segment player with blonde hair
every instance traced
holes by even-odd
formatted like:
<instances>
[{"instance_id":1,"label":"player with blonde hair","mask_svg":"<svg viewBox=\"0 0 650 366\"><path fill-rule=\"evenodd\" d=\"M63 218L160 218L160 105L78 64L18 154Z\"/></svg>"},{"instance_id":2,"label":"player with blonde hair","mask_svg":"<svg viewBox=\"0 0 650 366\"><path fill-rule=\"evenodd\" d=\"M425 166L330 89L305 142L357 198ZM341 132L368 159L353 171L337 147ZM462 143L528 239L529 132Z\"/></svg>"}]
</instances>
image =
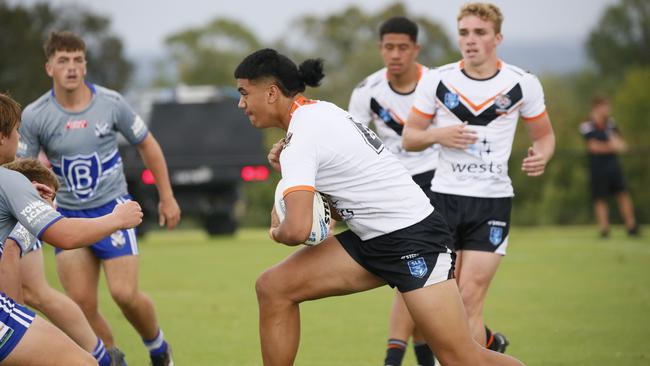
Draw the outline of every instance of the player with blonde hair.
<instances>
[{"instance_id":1,"label":"player with blonde hair","mask_svg":"<svg viewBox=\"0 0 650 366\"><path fill-rule=\"evenodd\" d=\"M508 245L513 189L508 173L508 162L519 117L523 119L532 143L520 167L527 175L533 177L542 175L555 149L555 136L546 110L542 85L534 75L499 59L496 52L503 39L501 32L503 15L497 6L486 3L467 3L461 9L458 16L458 44L463 57L461 61L442 66L427 73L418 85L415 101L403 134L404 147L411 151L419 151L437 143L441 145L438 168L432 182L430 197L451 227L458 258L456 269L456 276L474 339L482 345L500 351L504 351L508 341L500 334L493 333L483 325L483 308L488 289ZM435 128L429 128L432 122Z\"/></svg>"}]
</instances>

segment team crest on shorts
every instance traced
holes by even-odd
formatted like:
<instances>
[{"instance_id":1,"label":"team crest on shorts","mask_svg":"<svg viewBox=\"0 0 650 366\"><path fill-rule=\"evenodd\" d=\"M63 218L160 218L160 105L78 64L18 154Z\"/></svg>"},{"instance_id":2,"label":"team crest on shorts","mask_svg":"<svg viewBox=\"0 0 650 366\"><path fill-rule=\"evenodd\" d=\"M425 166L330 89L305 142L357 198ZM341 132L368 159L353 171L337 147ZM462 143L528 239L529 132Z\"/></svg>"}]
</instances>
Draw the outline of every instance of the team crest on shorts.
<instances>
[{"instance_id":1,"label":"team crest on shorts","mask_svg":"<svg viewBox=\"0 0 650 366\"><path fill-rule=\"evenodd\" d=\"M501 244L503 240L503 227L495 226L491 226L490 228L489 239L492 244L496 246Z\"/></svg>"},{"instance_id":2,"label":"team crest on shorts","mask_svg":"<svg viewBox=\"0 0 650 366\"><path fill-rule=\"evenodd\" d=\"M123 232L124 231L119 230L111 234L111 244L118 249L124 247L126 243L126 238Z\"/></svg>"},{"instance_id":3,"label":"team crest on shorts","mask_svg":"<svg viewBox=\"0 0 650 366\"><path fill-rule=\"evenodd\" d=\"M428 270L427 265L423 257L418 257L418 258L411 260L410 259L407 263L409 267L410 272L412 276L420 278L424 277L427 274Z\"/></svg>"},{"instance_id":4,"label":"team crest on shorts","mask_svg":"<svg viewBox=\"0 0 650 366\"><path fill-rule=\"evenodd\" d=\"M444 96L444 105L449 109L453 109L459 105L459 95L451 92L447 92Z\"/></svg>"},{"instance_id":5,"label":"team crest on shorts","mask_svg":"<svg viewBox=\"0 0 650 366\"><path fill-rule=\"evenodd\" d=\"M490 228L489 237L490 243L496 246L500 245L504 239L503 234L507 224L506 222L495 220L491 220L487 222Z\"/></svg>"}]
</instances>

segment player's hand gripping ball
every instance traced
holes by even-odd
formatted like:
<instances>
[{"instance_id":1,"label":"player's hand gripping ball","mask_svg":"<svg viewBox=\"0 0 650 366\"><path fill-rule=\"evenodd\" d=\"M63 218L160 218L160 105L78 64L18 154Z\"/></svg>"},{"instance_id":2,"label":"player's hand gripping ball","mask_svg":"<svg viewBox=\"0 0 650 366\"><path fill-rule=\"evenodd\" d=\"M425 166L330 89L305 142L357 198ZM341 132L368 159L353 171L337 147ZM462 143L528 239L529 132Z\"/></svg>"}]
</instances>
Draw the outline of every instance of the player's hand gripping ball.
<instances>
[{"instance_id":1,"label":"player's hand gripping ball","mask_svg":"<svg viewBox=\"0 0 650 366\"><path fill-rule=\"evenodd\" d=\"M328 237L330 228L331 216L330 208L327 200L318 192L314 192L312 222L312 226L310 234L304 245L313 246L318 244L325 240ZM286 215L286 206L284 201L283 194L286 188L281 179L276 188L274 204L276 213L280 222L282 222Z\"/></svg>"}]
</instances>

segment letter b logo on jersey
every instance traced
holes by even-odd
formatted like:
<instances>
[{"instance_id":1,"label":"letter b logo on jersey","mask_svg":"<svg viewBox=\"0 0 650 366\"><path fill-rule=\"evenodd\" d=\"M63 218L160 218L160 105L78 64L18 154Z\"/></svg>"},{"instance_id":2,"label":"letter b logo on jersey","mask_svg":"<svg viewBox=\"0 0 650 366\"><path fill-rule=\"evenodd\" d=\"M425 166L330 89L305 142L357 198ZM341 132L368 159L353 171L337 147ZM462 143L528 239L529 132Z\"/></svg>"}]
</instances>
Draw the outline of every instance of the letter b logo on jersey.
<instances>
[{"instance_id":1,"label":"letter b logo on jersey","mask_svg":"<svg viewBox=\"0 0 650 366\"><path fill-rule=\"evenodd\" d=\"M72 157L62 156L62 172L69 188L80 200L85 200L91 197L94 192L101 174L101 164L99 159L97 153L90 155L79 155Z\"/></svg>"}]
</instances>

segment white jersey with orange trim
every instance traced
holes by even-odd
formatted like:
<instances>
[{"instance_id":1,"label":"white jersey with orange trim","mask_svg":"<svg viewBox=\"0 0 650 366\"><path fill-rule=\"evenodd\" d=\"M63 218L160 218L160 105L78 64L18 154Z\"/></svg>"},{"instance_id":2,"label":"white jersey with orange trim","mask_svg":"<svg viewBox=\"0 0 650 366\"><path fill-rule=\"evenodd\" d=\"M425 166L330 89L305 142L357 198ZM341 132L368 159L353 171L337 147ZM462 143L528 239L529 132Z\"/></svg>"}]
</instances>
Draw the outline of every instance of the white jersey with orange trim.
<instances>
[{"instance_id":1,"label":"white jersey with orange trim","mask_svg":"<svg viewBox=\"0 0 650 366\"><path fill-rule=\"evenodd\" d=\"M367 126L372 122L376 132L391 152L395 154L406 167L411 176L436 169L438 161L438 144L434 145L420 152L410 152L403 149L402 144L402 131L415 97L415 92L407 93L400 93L393 89L388 79L387 68L383 68L364 79L354 90L350 99L348 111L360 122ZM429 69L418 63L418 80Z\"/></svg>"},{"instance_id":2,"label":"white jersey with orange trim","mask_svg":"<svg viewBox=\"0 0 650 366\"><path fill-rule=\"evenodd\" d=\"M350 229L362 239L366 240L410 226L424 219L434 210L428 199L421 189L414 182L406 169L375 134L345 111L330 103L321 101L309 101L301 98L295 102L290 123L285 140L285 146L280 157L283 181L286 187L284 195L296 190L316 190L327 195Z\"/></svg>"},{"instance_id":3,"label":"white jersey with orange trim","mask_svg":"<svg viewBox=\"0 0 650 366\"><path fill-rule=\"evenodd\" d=\"M427 118L433 118L437 127L445 127L467 122L469 128L477 132L478 136L477 142L464 150L441 147L438 168L432 183L432 190L441 193L487 198L510 197L514 196L511 181L508 175L508 162L511 152L517 123L520 115L529 124L546 115L543 90L540 82L534 75L514 66L499 61L499 71L491 78L480 80L474 79L465 74L462 61L430 70L424 75L417 88L413 111Z\"/></svg>"}]
</instances>

